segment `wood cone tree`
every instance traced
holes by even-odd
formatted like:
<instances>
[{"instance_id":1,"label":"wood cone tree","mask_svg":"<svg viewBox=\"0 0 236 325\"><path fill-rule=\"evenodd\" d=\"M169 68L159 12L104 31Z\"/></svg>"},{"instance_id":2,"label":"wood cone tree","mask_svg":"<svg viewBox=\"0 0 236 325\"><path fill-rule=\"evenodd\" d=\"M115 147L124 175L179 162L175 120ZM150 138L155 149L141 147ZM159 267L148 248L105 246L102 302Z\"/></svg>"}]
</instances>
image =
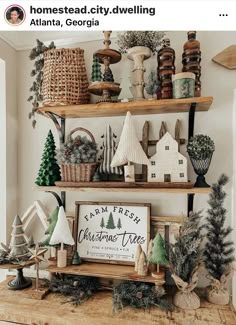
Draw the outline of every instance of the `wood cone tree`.
<instances>
[{"instance_id":1,"label":"wood cone tree","mask_svg":"<svg viewBox=\"0 0 236 325\"><path fill-rule=\"evenodd\" d=\"M107 223L106 228L109 229L115 229L116 228L114 222L113 215L114 214L110 213Z\"/></svg>"},{"instance_id":2,"label":"wood cone tree","mask_svg":"<svg viewBox=\"0 0 236 325\"><path fill-rule=\"evenodd\" d=\"M159 273L160 272L159 267L160 263L161 265L165 265L169 264L169 261L167 259L167 254L165 248L165 244L163 239L160 233L159 232L153 240L153 246L151 250L151 255L149 258L149 262L157 264L157 273Z\"/></svg>"},{"instance_id":3,"label":"wood cone tree","mask_svg":"<svg viewBox=\"0 0 236 325\"><path fill-rule=\"evenodd\" d=\"M42 160L38 174L38 176L35 182L37 185L42 186L54 186L56 181L60 181L61 180L60 169L59 165L57 163L56 156L56 152L55 150L56 148L53 135L50 129L49 131L44 148L43 154L42 156Z\"/></svg>"},{"instance_id":4,"label":"wood cone tree","mask_svg":"<svg viewBox=\"0 0 236 325\"><path fill-rule=\"evenodd\" d=\"M135 272L138 272L138 264L140 256L142 252L142 248L140 244L137 246L135 257Z\"/></svg>"},{"instance_id":5,"label":"wood cone tree","mask_svg":"<svg viewBox=\"0 0 236 325\"><path fill-rule=\"evenodd\" d=\"M138 266L137 271L138 275L142 276L146 276L147 274L148 269L147 264L147 260L146 255L143 250L142 251L139 258L138 262Z\"/></svg>"},{"instance_id":6,"label":"wood cone tree","mask_svg":"<svg viewBox=\"0 0 236 325\"><path fill-rule=\"evenodd\" d=\"M151 254L153 246L153 241L151 238L148 245L147 259L148 261L148 271L150 272L154 272L156 268L155 265L155 263L152 263L149 261L151 257Z\"/></svg>"},{"instance_id":7,"label":"wood cone tree","mask_svg":"<svg viewBox=\"0 0 236 325\"><path fill-rule=\"evenodd\" d=\"M12 257L17 258L23 258L28 256L29 252L27 243L25 239L23 227L22 222L19 216L17 214L12 225L13 229L11 234L11 238L10 247L11 249L9 254L11 258Z\"/></svg>"}]
</instances>

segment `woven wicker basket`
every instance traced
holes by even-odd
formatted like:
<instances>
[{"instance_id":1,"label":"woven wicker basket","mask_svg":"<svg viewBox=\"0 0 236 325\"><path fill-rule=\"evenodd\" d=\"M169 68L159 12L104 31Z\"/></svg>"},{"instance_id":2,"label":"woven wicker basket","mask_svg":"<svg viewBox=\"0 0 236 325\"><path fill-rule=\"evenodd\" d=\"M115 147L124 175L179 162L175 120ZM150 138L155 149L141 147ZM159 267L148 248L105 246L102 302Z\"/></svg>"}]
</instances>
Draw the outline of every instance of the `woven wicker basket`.
<instances>
[{"instance_id":1,"label":"woven wicker basket","mask_svg":"<svg viewBox=\"0 0 236 325\"><path fill-rule=\"evenodd\" d=\"M91 163L71 164L60 164L62 181L67 182L90 182L96 170L97 165L96 161L95 163ZM91 139L91 141L95 143L95 140L92 134L86 129L80 127L73 129L68 135L68 139L69 139L73 136L71 135L77 131L83 131L87 134L88 134Z\"/></svg>"},{"instance_id":2,"label":"woven wicker basket","mask_svg":"<svg viewBox=\"0 0 236 325\"><path fill-rule=\"evenodd\" d=\"M88 90L89 83L86 71L84 57L84 50L79 48L72 49L53 49L44 52L44 58L43 79L42 88L43 104L51 106L58 105L85 104L89 102L90 96Z\"/></svg>"}]
</instances>

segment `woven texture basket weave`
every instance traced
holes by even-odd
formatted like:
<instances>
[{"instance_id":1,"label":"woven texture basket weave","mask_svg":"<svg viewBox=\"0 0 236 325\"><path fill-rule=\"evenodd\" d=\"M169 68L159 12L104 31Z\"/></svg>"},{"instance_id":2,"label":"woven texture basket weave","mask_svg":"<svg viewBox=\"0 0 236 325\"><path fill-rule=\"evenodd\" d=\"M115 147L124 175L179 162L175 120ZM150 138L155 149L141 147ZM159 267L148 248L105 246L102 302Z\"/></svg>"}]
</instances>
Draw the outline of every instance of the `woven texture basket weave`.
<instances>
[{"instance_id":1,"label":"woven texture basket weave","mask_svg":"<svg viewBox=\"0 0 236 325\"><path fill-rule=\"evenodd\" d=\"M91 163L71 164L60 164L62 181L67 182L90 182L96 170L97 165L96 161L95 163ZM73 136L71 135L77 131L82 131L89 135L91 141L95 143L95 141L94 137L91 132L84 128L79 127L74 129L68 134L68 139L69 139Z\"/></svg>"},{"instance_id":2,"label":"woven texture basket weave","mask_svg":"<svg viewBox=\"0 0 236 325\"><path fill-rule=\"evenodd\" d=\"M85 104L89 102L90 96L88 90L89 83L86 71L84 57L84 50L79 48L72 49L53 49L44 52L44 58L43 79L42 88L43 104L51 106L56 105Z\"/></svg>"}]
</instances>

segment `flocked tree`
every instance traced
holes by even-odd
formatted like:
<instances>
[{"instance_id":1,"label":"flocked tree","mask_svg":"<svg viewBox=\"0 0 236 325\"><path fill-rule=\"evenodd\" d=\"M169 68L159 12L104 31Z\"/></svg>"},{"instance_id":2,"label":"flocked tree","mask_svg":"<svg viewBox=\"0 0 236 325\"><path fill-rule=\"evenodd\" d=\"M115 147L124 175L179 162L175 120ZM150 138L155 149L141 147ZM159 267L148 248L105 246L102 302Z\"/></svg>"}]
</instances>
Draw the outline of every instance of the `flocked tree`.
<instances>
[{"instance_id":1,"label":"flocked tree","mask_svg":"<svg viewBox=\"0 0 236 325\"><path fill-rule=\"evenodd\" d=\"M190 278L192 273L196 268L200 260L202 252L200 246L203 238L202 231L202 226L200 226L201 215L200 212L196 212L190 214L181 227L179 233L176 237L175 243L170 244L169 257L170 263L173 273L184 281L188 282Z\"/></svg>"},{"instance_id":2,"label":"flocked tree","mask_svg":"<svg viewBox=\"0 0 236 325\"><path fill-rule=\"evenodd\" d=\"M100 65L99 60L99 59L97 55L94 55L93 58L92 72L91 77L91 81L93 82L102 81L101 63Z\"/></svg>"},{"instance_id":3,"label":"flocked tree","mask_svg":"<svg viewBox=\"0 0 236 325\"><path fill-rule=\"evenodd\" d=\"M165 243L160 233L159 232L153 240L153 245L149 259L149 262L157 264L157 273L159 273L159 265L165 265L169 264L169 261L168 261L166 252L165 247Z\"/></svg>"},{"instance_id":4,"label":"flocked tree","mask_svg":"<svg viewBox=\"0 0 236 325\"><path fill-rule=\"evenodd\" d=\"M102 217L100 225L101 228L104 228L105 227L104 218Z\"/></svg>"},{"instance_id":5,"label":"flocked tree","mask_svg":"<svg viewBox=\"0 0 236 325\"><path fill-rule=\"evenodd\" d=\"M110 82L114 82L114 79L113 74L110 68L108 67L105 71L103 77L103 81Z\"/></svg>"},{"instance_id":6,"label":"flocked tree","mask_svg":"<svg viewBox=\"0 0 236 325\"><path fill-rule=\"evenodd\" d=\"M52 130L49 130L44 149L42 157L42 160L38 174L38 176L35 183L40 186L54 186L56 181L60 181L61 179L60 172L60 168L57 163L57 161L55 157L56 156L56 152L55 150L56 148L53 135L51 131Z\"/></svg>"},{"instance_id":7,"label":"flocked tree","mask_svg":"<svg viewBox=\"0 0 236 325\"><path fill-rule=\"evenodd\" d=\"M117 228L120 229L122 228L121 220L120 218L118 219Z\"/></svg>"},{"instance_id":8,"label":"flocked tree","mask_svg":"<svg viewBox=\"0 0 236 325\"><path fill-rule=\"evenodd\" d=\"M115 229L116 228L114 222L113 216L111 212L110 214L107 222L106 228L109 229Z\"/></svg>"},{"instance_id":9,"label":"flocked tree","mask_svg":"<svg viewBox=\"0 0 236 325\"><path fill-rule=\"evenodd\" d=\"M225 226L226 216L227 210L223 206L226 194L223 190L223 186L228 182L228 178L226 175L222 174L219 179L218 182L212 185L212 191L210 195L210 199L208 202L211 208L208 211L207 222L206 226L207 230L207 242L205 246L204 253L204 258L205 266L209 274L215 279L220 280L223 274L228 271L229 266L234 260L234 244L228 237L233 228Z\"/></svg>"},{"instance_id":10,"label":"flocked tree","mask_svg":"<svg viewBox=\"0 0 236 325\"><path fill-rule=\"evenodd\" d=\"M40 242L40 246L49 246L49 243L53 232L57 222L58 218L59 207L56 207L52 214L48 217L49 226L48 227L45 232L46 237L47 235L46 239L43 240L41 244Z\"/></svg>"}]
</instances>

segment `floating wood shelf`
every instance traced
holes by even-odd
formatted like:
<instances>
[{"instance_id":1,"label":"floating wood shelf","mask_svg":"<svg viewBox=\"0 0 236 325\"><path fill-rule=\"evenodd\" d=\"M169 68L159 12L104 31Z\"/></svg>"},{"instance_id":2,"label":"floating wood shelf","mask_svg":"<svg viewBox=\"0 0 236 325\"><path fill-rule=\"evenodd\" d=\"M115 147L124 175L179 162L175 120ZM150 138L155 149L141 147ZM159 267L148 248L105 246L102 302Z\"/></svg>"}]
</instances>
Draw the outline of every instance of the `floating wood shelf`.
<instances>
[{"instance_id":1,"label":"floating wood shelf","mask_svg":"<svg viewBox=\"0 0 236 325\"><path fill-rule=\"evenodd\" d=\"M108 188L108 184L103 185L99 182L100 187L94 187L93 184L99 184L97 183L90 182L88 183L84 183L81 187L77 186L35 186L34 185L33 190L38 191L48 191L59 192L63 191L68 192L141 192L145 193L147 192L160 193L164 193L187 194L209 194L211 190L210 188L157 188L149 187L151 188L139 187L123 187L125 188L119 187L112 187L112 182L109 182L109 186Z\"/></svg>"},{"instance_id":2,"label":"floating wood shelf","mask_svg":"<svg viewBox=\"0 0 236 325\"><path fill-rule=\"evenodd\" d=\"M65 118L81 118L85 117L87 118L96 117L121 116L126 115L127 111L129 111L134 115L158 114L169 113L175 113L188 112L192 103L196 103L196 111L208 111L213 101L213 97L195 97L193 98L176 99L158 100L153 100L133 101L129 102L107 103L88 104L82 105L58 106L47 106L39 108L37 112L45 114L46 112L50 112L60 117Z\"/></svg>"},{"instance_id":3,"label":"floating wood shelf","mask_svg":"<svg viewBox=\"0 0 236 325\"><path fill-rule=\"evenodd\" d=\"M78 275L91 276L100 278L104 278L122 280L126 280L142 282L146 282L158 284L162 285L166 281L160 280L149 275L145 277L141 277L136 274L134 270L134 266L121 265L113 264L89 263L84 263L80 265L74 265L68 266L64 268L59 268L56 266L51 266L47 268L47 271L54 273L58 273Z\"/></svg>"}]
</instances>

